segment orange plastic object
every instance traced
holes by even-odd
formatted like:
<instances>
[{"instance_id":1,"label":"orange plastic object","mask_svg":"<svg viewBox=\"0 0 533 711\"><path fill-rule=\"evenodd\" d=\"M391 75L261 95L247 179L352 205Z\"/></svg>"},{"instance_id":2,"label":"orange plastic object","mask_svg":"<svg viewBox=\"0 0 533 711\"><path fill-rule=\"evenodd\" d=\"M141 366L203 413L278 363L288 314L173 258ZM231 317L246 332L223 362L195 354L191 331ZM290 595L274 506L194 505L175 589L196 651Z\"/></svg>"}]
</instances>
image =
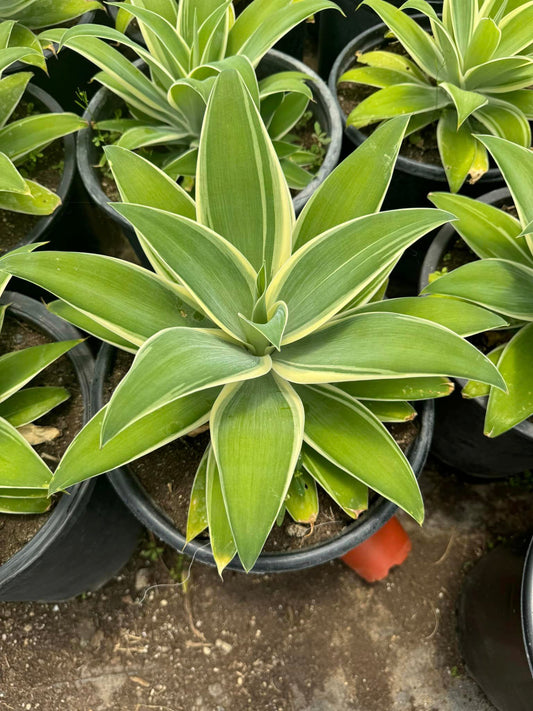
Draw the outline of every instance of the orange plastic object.
<instances>
[{"instance_id":1,"label":"orange plastic object","mask_svg":"<svg viewBox=\"0 0 533 711\"><path fill-rule=\"evenodd\" d=\"M412 545L408 535L396 517L393 517L381 528L365 541L340 558L367 582L374 582L385 578L392 567L403 563L411 550Z\"/></svg>"}]
</instances>

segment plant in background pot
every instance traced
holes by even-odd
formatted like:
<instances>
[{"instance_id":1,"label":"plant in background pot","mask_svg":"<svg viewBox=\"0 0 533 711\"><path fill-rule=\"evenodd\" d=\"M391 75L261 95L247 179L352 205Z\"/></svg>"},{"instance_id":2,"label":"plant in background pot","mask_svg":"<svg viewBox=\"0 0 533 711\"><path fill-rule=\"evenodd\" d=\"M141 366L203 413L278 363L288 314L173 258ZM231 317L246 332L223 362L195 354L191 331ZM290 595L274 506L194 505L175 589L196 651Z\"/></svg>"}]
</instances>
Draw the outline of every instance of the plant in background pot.
<instances>
[{"instance_id":1,"label":"plant in background pot","mask_svg":"<svg viewBox=\"0 0 533 711\"><path fill-rule=\"evenodd\" d=\"M428 294L450 296L487 308L509 320L509 329L493 339L488 357L498 366L509 388L506 393L470 381L463 389L463 398L487 397L486 412L478 405L468 407L471 424L470 432L463 433L465 451L453 447L447 455L445 450L442 456L454 464L454 451L459 458L458 465L470 472L505 474L529 469L533 464L533 423L529 421L533 413L533 256L533 203L531 198L533 186L533 155L531 151L498 137L482 135L476 137L491 153L505 178L511 194L496 196L506 209L465 197L441 193L431 195L430 199L438 206L453 211L459 219L453 225L472 252L465 257L469 262L431 281L423 291ZM438 268L435 258L437 252L443 253L452 235L440 235L435 250L428 254L425 275ZM500 439L492 442L481 437L483 414L485 419L484 432L488 437ZM517 218L508 212L515 207Z\"/></svg>"},{"instance_id":2,"label":"plant in background pot","mask_svg":"<svg viewBox=\"0 0 533 711\"><path fill-rule=\"evenodd\" d=\"M102 8L102 3L91 0L56 0L52 2L43 2L43 0L3 0L0 9L0 20L14 20L33 30L58 25L69 22L78 18L89 11Z\"/></svg>"},{"instance_id":3,"label":"plant in background pot","mask_svg":"<svg viewBox=\"0 0 533 711\"><path fill-rule=\"evenodd\" d=\"M270 0L254 0L236 21L231 0L183 0L179 3L174 0L163 5L152 0L133 0L127 4L111 2L131 19L136 18L146 46L137 43L118 30L97 25L81 25L67 31L55 30L43 34L46 38L82 54L103 70L94 78L126 103L127 115L99 120L94 127L99 131L111 132L110 142L132 150L152 149L151 158L175 179L195 175L199 136L208 97L216 77L224 67L233 67L240 73L261 110L276 146L289 183L296 190L304 189L314 176L306 168L316 169L316 154L304 149L290 133L305 113L313 94L306 82L310 80L310 73L299 71L277 72L265 78L258 84L254 69L275 42L300 21L319 10L337 7L329 0L284 0L273 7ZM132 51L147 65L149 77L140 68L103 40L115 42Z\"/></svg>"},{"instance_id":4,"label":"plant in background pot","mask_svg":"<svg viewBox=\"0 0 533 711\"><path fill-rule=\"evenodd\" d=\"M68 191L73 172L73 141L70 146L70 155L52 156L56 165L55 172L57 192L31 178L40 169L44 150L56 140L73 133L86 125L85 121L74 114L64 113L55 102L41 91L28 86L33 74L26 72L20 72L0 79L0 214L2 218L4 233L0 251L14 246L21 242L39 239L51 221L24 222L19 233L17 224L9 224L9 212L38 217L50 215L55 212ZM0 23L0 33L12 31L12 22ZM53 108L50 112L40 113L36 111L36 103ZM11 62L24 55L11 54ZM32 234L28 235L28 229L37 225ZM3 49L0 53L11 53L10 49ZM46 170L53 171L52 166L45 165ZM37 52L33 50L31 56L39 56ZM65 179L60 186L62 175Z\"/></svg>"},{"instance_id":5,"label":"plant in background pot","mask_svg":"<svg viewBox=\"0 0 533 711\"><path fill-rule=\"evenodd\" d=\"M426 0L409 0L399 10L383 0L365 0L364 4L374 9L407 53L407 57L392 52L374 51L357 54L358 66L344 73L339 80L375 87L376 91L358 104L347 118L347 125L359 129L399 114L412 116L407 134L416 134L428 126L434 124L438 149L451 192L458 192L469 175L472 183L480 179L489 169L489 159L485 146L474 136L482 129L528 148L531 142L529 119L533 118L533 93L528 89L533 81L532 39L530 30L533 19L533 2L520 2L511 12L505 12L505 4L488 0L482 3L459 0L444 0L442 21ZM426 32L405 10L412 7L429 17L431 33Z\"/></svg>"},{"instance_id":6,"label":"plant in background pot","mask_svg":"<svg viewBox=\"0 0 533 711\"><path fill-rule=\"evenodd\" d=\"M33 32L13 20L7 21L1 21L0 17L0 77L2 72L17 62L35 66L45 70L46 64L41 44Z\"/></svg>"},{"instance_id":7,"label":"plant in background pot","mask_svg":"<svg viewBox=\"0 0 533 711\"><path fill-rule=\"evenodd\" d=\"M495 366L455 332L469 334L506 321L484 309L437 297L373 303L406 246L452 217L448 212L425 208L378 214L407 122L403 117L382 126L362 148L340 165L317 191L297 220L280 164L255 102L238 72L229 69L218 76L209 101L200 141L195 202L173 181L147 161L120 147L107 147L107 155L125 203L113 206L133 224L157 274L104 256L49 253L5 256L1 268L45 287L61 299L51 309L110 343L136 354L132 366L107 403L74 440L57 469L49 491L59 491L79 480L109 471L209 423L211 440L200 462L192 490L187 537L191 539L208 527L214 559L221 571L237 554L245 570L252 570L274 524L286 508L295 519L300 511L316 513L316 481L354 518L367 507L368 487L422 521L423 506L418 484L406 456L381 421L412 419L415 413L406 400L430 398L450 392L447 375L471 376L500 388L505 385ZM377 156L384 156L388 167L377 175L371 170Z\"/></svg>"},{"instance_id":8,"label":"plant in background pot","mask_svg":"<svg viewBox=\"0 0 533 711\"><path fill-rule=\"evenodd\" d=\"M0 551L0 600L62 600L99 587L122 567L135 547L140 527L103 479L94 486L89 482L72 488L67 495L48 497L48 487L53 474L48 463L57 462L75 433L87 419L89 387L92 379L94 364L89 348L81 341L79 332L47 311L43 304L14 292L5 292L1 299L2 336L0 414L0 515L3 536ZM4 289L10 277L3 272L0 276L0 292ZM18 253L29 252L34 246L21 248Z\"/></svg>"}]
</instances>

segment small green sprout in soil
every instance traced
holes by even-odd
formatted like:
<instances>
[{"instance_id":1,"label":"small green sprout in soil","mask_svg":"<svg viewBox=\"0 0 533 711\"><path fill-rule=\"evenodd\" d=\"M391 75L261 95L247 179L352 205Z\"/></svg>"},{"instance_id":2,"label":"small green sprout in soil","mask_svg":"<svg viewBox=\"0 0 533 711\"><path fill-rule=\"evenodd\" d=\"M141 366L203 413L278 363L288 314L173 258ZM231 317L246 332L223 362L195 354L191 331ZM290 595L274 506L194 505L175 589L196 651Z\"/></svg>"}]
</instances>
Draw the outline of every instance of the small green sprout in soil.
<instances>
[{"instance_id":1,"label":"small green sprout in soil","mask_svg":"<svg viewBox=\"0 0 533 711\"><path fill-rule=\"evenodd\" d=\"M143 544L143 546L140 551L140 556L147 560L152 562L156 562L160 560L162 555L164 551L164 547L158 543L155 539L147 539Z\"/></svg>"}]
</instances>

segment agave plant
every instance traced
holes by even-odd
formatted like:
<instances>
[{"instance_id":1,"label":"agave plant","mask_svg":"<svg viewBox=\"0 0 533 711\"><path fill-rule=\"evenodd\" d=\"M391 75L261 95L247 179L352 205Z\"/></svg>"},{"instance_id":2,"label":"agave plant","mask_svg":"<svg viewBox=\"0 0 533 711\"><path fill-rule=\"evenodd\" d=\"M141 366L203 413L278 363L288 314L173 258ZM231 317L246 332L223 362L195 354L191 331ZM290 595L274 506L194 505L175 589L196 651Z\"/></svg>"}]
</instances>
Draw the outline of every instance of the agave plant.
<instances>
[{"instance_id":1,"label":"agave plant","mask_svg":"<svg viewBox=\"0 0 533 711\"><path fill-rule=\"evenodd\" d=\"M0 79L0 209L35 215L47 215L52 213L62 201L54 192L34 181L23 176L19 169L30 156L42 150L55 140L78 130L86 125L84 120L72 113L55 113L33 114L9 121L21 101L32 74L28 72L19 72ZM34 47L26 46L12 49L8 46L0 50L0 78L3 70L18 60L39 64L43 55ZM6 45L15 37L28 38L22 28L11 22L0 23L0 40L5 37Z\"/></svg>"},{"instance_id":2,"label":"agave plant","mask_svg":"<svg viewBox=\"0 0 533 711\"><path fill-rule=\"evenodd\" d=\"M32 29L36 29L58 25L73 20L89 11L102 8L102 3L91 0L57 0L53 2L49 0L2 0L0 7L0 20L14 20Z\"/></svg>"},{"instance_id":3,"label":"agave plant","mask_svg":"<svg viewBox=\"0 0 533 711\"><path fill-rule=\"evenodd\" d=\"M277 73L257 82L254 68L274 43L295 25L319 10L338 7L328 0L254 0L236 21L232 0L169 0L163 3L153 0L132 0L127 3L107 3L120 8L119 25L125 32L97 25L80 25L65 32L60 30L44 33L44 37L77 51L102 69L94 78L125 102L130 115L124 118L99 121L95 127L100 131L111 131L120 135L115 144L132 150L164 145L167 149L162 156L154 153L153 157L172 178L195 175L199 137L208 97L216 77L224 67L233 67L240 73L267 123L291 186L301 190L313 177L305 168L315 163L316 155L290 140L290 132L305 113L312 95L307 74L291 71ZM149 77L137 66L103 40L115 42L132 50L148 67ZM146 44L142 46L127 36L125 18L136 18Z\"/></svg>"},{"instance_id":4,"label":"agave plant","mask_svg":"<svg viewBox=\"0 0 533 711\"><path fill-rule=\"evenodd\" d=\"M505 384L494 365L460 336L507 323L487 310L452 299L414 298L373 302L405 248L452 217L448 212L422 208L379 213L407 123L402 117L385 124L329 176L296 221L289 190L262 118L239 73L227 69L217 78L207 109L199 146L196 203L169 177L140 156L114 145L106 152L124 203L113 205L133 225L156 273L109 257L48 252L3 257L0 266L8 272L41 285L60 298L50 306L51 310L119 348L135 353L133 365L104 408L80 432L63 457L49 489L54 492L128 462L209 422L211 440L194 482L187 535L191 539L208 525L214 556L221 571L237 552L246 571L252 568L277 517L285 507L297 517L299 509L309 507L301 477L318 482L354 519L367 505L368 487L398 504L421 522L424 503L407 459L379 418L404 419L415 415L407 400L437 397L452 390L446 376L460 374L502 388ZM380 172L372 171L379 157Z\"/></svg>"},{"instance_id":5,"label":"agave plant","mask_svg":"<svg viewBox=\"0 0 533 711\"><path fill-rule=\"evenodd\" d=\"M385 51L372 51L356 56L360 67L348 70L340 79L376 87L376 91L356 106L347 119L348 125L360 128L399 114L411 115L410 132L414 132L436 122L436 136L440 155L451 192L458 192L469 174L471 183L477 181L490 167L485 145L476 139L475 134L488 132L529 148L531 141L529 119L533 119L533 93L529 88L533 82L532 34L533 2L492 0L444 0L442 20L426 0L409 0L399 10L383 0L364 0L377 13L406 51L408 57ZM429 18L431 33L424 31L416 21L402 10L413 7Z\"/></svg>"},{"instance_id":6,"label":"agave plant","mask_svg":"<svg viewBox=\"0 0 533 711\"><path fill-rule=\"evenodd\" d=\"M28 514L43 513L49 508L51 500L47 494L52 475L51 471L26 440L34 431L28 426L46 414L70 397L66 388L50 386L24 387L46 368L81 341L65 341L29 347L0 355L0 460L1 464L0 485L0 513ZM0 273L0 294L3 292L9 279L7 275ZM0 331L9 304L0 307ZM21 248L17 253L27 253L36 246Z\"/></svg>"},{"instance_id":7,"label":"agave plant","mask_svg":"<svg viewBox=\"0 0 533 711\"><path fill-rule=\"evenodd\" d=\"M11 65L18 61L31 65L36 66L44 70L46 69L46 64L41 45L35 34L25 27L13 21L0 21L0 78L3 71Z\"/></svg>"},{"instance_id":8,"label":"agave plant","mask_svg":"<svg viewBox=\"0 0 533 711\"><path fill-rule=\"evenodd\" d=\"M465 197L439 193L433 194L430 198L436 205L452 210L459 217L453 226L479 259L464 265L435 280L425 289L425 293L455 296L468 302L481 305L502 315L510 321L509 341L500 345L489 354L489 358L496 363L508 386L507 394L471 381L463 390L463 397L488 397L485 425L485 435L496 437L533 415L533 204L531 198L533 187L533 152L500 138L484 135L476 137L491 153L504 176L511 193L518 215L518 220L508 212L491 205L475 201Z\"/></svg>"}]
</instances>

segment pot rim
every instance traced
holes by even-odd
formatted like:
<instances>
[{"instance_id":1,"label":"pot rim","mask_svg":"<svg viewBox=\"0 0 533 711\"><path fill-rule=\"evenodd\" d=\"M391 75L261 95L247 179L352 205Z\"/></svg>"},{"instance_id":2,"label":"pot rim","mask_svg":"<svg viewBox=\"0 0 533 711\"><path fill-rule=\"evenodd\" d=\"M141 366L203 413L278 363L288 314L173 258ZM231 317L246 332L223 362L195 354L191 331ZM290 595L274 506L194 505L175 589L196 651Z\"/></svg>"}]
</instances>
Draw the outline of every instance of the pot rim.
<instances>
[{"instance_id":1,"label":"pot rim","mask_svg":"<svg viewBox=\"0 0 533 711\"><path fill-rule=\"evenodd\" d=\"M96 482L89 480L68 489L68 494L63 494L44 524L30 541L0 566L0 592L16 577L32 566L45 550L51 547L69 525L73 517L86 506ZM74 327L50 313L43 304L27 296L14 292L6 291L0 298L1 304L10 304L9 313L27 322L57 340L79 339L82 335ZM86 342L78 345L67 354L75 370L80 387L83 400L83 423L88 422L90 414L90 392L94 371L94 359Z\"/></svg>"},{"instance_id":2,"label":"pot rim","mask_svg":"<svg viewBox=\"0 0 533 711\"><path fill-rule=\"evenodd\" d=\"M317 188L324 181L337 165L342 147L343 132L341 119L335 106L335 102L325 82L311 69L301 62L282 52L272 49L264 55L264 59L285 64L285 70L304 72L309 76L314 97L317 104L321 105L329 121L328 132L331 139L322 164L316 175L306 188L299 192L293 199L296 215L300 212ZM110 201L101 187L95 166L90 164L91 146L93 130L90 126L78 132L76 150L78 170L85 187L91 198L112 220L128 230L132 229L130 223L110 206ZM90 123L98 119L108 100L115 95L104 86L95 93L82 117ZM142 65L142 59L135 62Z\"/></svg>"},{"instance_id":3,"label":"pot rim","mask_svg":"<svg viewBox=\"0 0 533 711\"><path fill-rule=\"evenodd\" d=\"M295 571L325 563L346 553L368 538L393 516L398 508L395 504L379 496L368 511L330 540L302 550L287 552L262 552L251 573L269 573ZM215 566L209 543L194 540L187 544L184 537L169 518L147 493L139 479L124 465L107 474L115 490L132 513L152 532L176 550L211 566ZM406 454L418 479L421 474L429 452L434 424L434 403L430 400L420 402L419 415L420 429L416 438ZM103 344L97 357L91 399L91 411L93 415L103 406L103 385L112 363L116 349L107 344ZM226 568L230 570L244 571L236 556Z\"/></svg>"},{"instance_id":4,"label":"pot rim","mask_svg":"<svg viewBox=\"0 0 533 711\"><path fill-rule=\"evenodd\" d=\"M452 225L448 223L441 228L433 240L427 252L422 265L419 282L419 292L428 284L429 275L436 270L441 257L451 240L459 236L454 229ZM511 199L511 194L508 188L498 188L482 195L475 200L496 206L499 203L507 199ZM526 420L511 428L515 432L533 441L533 422ZM487 405L487 397L479 397L468 400L486 411ZM467 380L459 378L453 378L453 380L462 386L466 384Z\"/></svg>"},{"instance_id":5,"label":"pot rim","mask_svg":"<svg viewBox=\"0 0 533 711\"><path fill-rule=\"evenodd\" d=\"M337 88L338 79L350 66L356 51L361 46L369 50L383 40L384 36L388 29L385 23L379 22L362 32L347 44L337 57L332 67L328 80L328 86L333 97L344 128L345 134L356 147L363 143L367 136L358 129L351 126L346 126L346 117L338 101ZM417 161L399 154L396 163L396 169L409 174L419 176L428 180L439 181L447 184L446 174L442 165L438 165ZM479 182L489 183L502 181L501 174L498 168L492 167L482 177ZM429 26L429 21L423 14L414 14L410 16L418 20L423 25Z\"/></svg>"},{"instance_id":6,"label":"pot rim","mask_svg":"<svg viewBox=\"0 0 533 711\"><path fill-rule=\"evenodd\" d=\"M45 234L49 231L64 209L66 201L71 189L76 168L75 134L70 134L63 137L64 165L59 185L55 192L61 198L61 203L52 214L41 217L32 228L12 249L16 249L28 244L32 244L42 240ZM23 94L37 100L45 106L49 113L63 113L63 108L53 97L42 89L30 83Z\"/></svg>"},{"instance_id":7,"label":"pot rim","mask_svg":"<svg viewBox=\"0 0 533 711\"><path fill-rule=\"evenodd\" d=\"M527 553L524 566L521 589L521 613L523 636L526 653L531 673L533 676L533 539L532 537Z\"/></svg>"}]
</instances>

